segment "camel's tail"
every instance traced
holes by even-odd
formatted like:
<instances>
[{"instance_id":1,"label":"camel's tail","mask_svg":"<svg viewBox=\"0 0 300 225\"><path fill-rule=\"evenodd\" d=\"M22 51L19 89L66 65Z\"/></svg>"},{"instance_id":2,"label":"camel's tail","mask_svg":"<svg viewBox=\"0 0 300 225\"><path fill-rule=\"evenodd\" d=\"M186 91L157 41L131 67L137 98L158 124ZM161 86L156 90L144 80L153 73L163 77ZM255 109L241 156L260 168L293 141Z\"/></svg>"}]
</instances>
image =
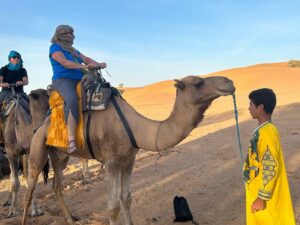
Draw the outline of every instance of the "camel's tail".
<instances>
[{"instance_id":1,"label":"camel's tail","mask_svg":"<svg viewBox=\"0 0 300 225\"><path fill-rule=\"evenodd\" d=\"M44 184L47 184L48 180L49 166L49 159L48 159L44 167L42 172L43 174Z\"/></svg>"}]
</instances>

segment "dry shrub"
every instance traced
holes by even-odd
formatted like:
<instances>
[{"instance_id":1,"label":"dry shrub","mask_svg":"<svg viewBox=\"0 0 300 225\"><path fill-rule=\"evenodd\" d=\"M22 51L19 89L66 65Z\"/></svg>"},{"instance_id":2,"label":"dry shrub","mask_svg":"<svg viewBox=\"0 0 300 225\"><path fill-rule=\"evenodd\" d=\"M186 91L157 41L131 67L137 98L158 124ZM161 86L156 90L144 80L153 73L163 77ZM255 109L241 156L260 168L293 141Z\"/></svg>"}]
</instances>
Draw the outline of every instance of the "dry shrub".
<instances>
[{"instance_id":1,"label":"dry shrub","mask_svg":"<svg viewBox=\"0 0 300 225\"><path fill-rule=\"evenodd\" d=\"M300 60L291 60L288 62L288 66L291 67L295 67L300 68Z\"/></svg>"}]
</instances>

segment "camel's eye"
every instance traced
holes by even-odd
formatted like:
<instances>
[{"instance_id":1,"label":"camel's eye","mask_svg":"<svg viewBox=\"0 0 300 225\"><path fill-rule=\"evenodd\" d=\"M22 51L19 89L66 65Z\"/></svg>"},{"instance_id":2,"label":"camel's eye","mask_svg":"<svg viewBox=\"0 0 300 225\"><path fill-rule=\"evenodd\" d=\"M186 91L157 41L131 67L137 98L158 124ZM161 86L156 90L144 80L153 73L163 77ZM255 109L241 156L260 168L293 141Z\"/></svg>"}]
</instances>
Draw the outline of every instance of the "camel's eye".
<instances>
[{"instance_id":1,"label":"camel's eye","mask_svg":"<svg viewBox=\"0 0 300 225\"><path fill-rule=\"evenodd\" d=\"M200 79L197 81L198 82L194 84L196 89L197 89L201 88L204 83L204 79Z\"/></svg>"}]
</instances>

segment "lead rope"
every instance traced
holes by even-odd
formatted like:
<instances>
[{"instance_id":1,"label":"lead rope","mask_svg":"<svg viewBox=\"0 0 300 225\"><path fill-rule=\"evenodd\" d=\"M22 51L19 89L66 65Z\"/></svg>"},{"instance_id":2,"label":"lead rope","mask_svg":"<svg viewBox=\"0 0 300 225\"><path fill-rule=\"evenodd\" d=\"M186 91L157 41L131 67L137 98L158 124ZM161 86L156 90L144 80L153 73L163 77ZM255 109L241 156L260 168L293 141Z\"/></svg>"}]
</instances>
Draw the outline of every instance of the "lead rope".
<instances>
[{"instance_id":1,"label":"lead rope","mask_svg":"<svg viewBox=\"0 0 300 225\"><path fill-rule=\"evenodd\" d=\"M236 99L235 93L233 93L233 97L234 107L234 111L236 124L236 128L237 134L238 144L240 156L241 166L243 172L243 168L244 166L243 164L244 160L243 156L241 143L240 132L238 120L238 112L237 108ZM242 177L244 176L242 173ZM243 181L244 183L244 178Z\"/></svg>"}]
</instances>

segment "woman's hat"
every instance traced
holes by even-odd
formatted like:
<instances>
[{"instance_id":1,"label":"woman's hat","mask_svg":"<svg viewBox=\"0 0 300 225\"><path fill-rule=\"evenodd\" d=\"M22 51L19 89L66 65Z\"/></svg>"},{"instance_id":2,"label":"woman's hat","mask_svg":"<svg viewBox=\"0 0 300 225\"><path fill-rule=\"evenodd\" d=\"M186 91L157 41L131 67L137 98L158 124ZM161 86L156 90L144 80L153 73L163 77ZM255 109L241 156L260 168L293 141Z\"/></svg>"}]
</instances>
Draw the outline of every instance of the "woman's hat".
<instances>
[{"instance_id":1,"label":"woman's hat","mask_svg":"<svg viewBox=\"0 0 300 225\"><path fill-rule=\"evenodd\" d=\"M10 58L15 57L19 57L21 60L21 54L16 51L12 50L12 52L11 50L8 56L8 60L10 60Z\"/></svg>"}]
</instances>

